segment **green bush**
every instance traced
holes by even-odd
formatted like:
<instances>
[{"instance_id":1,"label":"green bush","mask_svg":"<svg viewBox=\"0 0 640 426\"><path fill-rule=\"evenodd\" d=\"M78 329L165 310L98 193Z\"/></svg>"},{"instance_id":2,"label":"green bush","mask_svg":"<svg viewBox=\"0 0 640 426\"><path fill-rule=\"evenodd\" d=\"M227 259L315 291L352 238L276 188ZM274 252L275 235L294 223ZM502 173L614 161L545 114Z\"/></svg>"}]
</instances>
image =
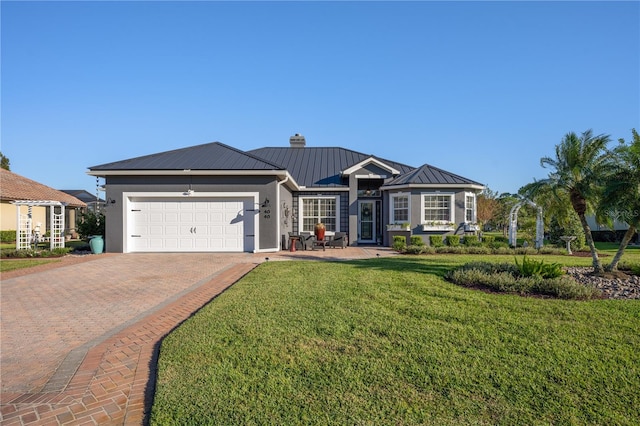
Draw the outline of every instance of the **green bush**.
<instances>
[{"instance_id":1,"label":"green bush","mask_svg":"<svg viewBox=\"0 0 640 426\"><path fill-rule=\"evenodd\" d=\"M464 237L463 244L468 247L473 246L479 246L480 244L478 236L474 235L468 235Z\"/></svg>"},{"instance_id":2,"label":"green bush","mask_svg":"<svg viewBox=\"0 0 640 426\"><path fill-rule=\"evenodd\" d=\"M492 254L492 249L491 249L487 247L479 246L469 246L471 247L466 247L466 253L469 254L485 254L487 255Z\"/></svg>"},{"instance_id":3,"label":"green bush","mask_svg":"<svg viewBox=\"0 0 640 426\"><path fill-rule=\"evenodd\" d=\"M517 258L514 259L519 272L520 276L524 277L539 276L543 278L555 278L560 277L564 273L560 264L556 263L548 264L544 263L544 260L537 260L529 259L525 254L520 264Z\"/></svg>"},{"instance_id":4,"label":"green bush","mask_svg":"<svg viewBox=\"0 0 640 426\"><path fill-rule=\"evenodd\" d=\"M569 276L565 276L550 278L544 278L540 275L521 276L518 266L506 263L472 262L448 272L446 278L456 284L469 287L480 286L497 291L527 295L531 294L546 295L564 299L576 299L580 300L597 298L601 296L601 292L596 288L582 285Z\"/></svg>"},{"instance_id":5,"label":"green bush","mask_svg":"<svg viewBox=\"0 0 640 426\"><path fill-rule=\"evenodd\" d=\"M16 241L16 230L2 230L4 231L0 231L0 242L5 243L11 243L15 241Z\"/></svg>"},{"instance_id":6,"label":"green bush","mask_svg":"<svg viewBox=\"0 0 640 426\"><path fill-rule=\"evenodd\" d=\"M55 248L52 250L35 250L31 249L15 250L12 249L0 251L0 258L38 258L59 257L63 256L70 252L73 249L64 247L66 248Z\"/></svg>"},{"instance_id":7,"label":"green bush","mask_svg":"<svg viewBox=\"0 0 640 426\"><path fill-rule=\"evenodd\" d=\"M410 238L410 245L415 246L424 246L425 244L422 238L418 235L412 235Z\"/></svg>"},{"instance_id":8,"label":"green bush","mask_svg":"<svg viewBox=\"0 0 640 426\"><path fill-rule=\"evenodd\" d=\"M406 246L406 237L399 235L394 235L393 238L392 248L397 251L401 252L405 250Z\"/></svg>"},{"instance_id":9,"label":"green bush","mask_svg":"<svg viewBox=\"0 0 640 426\"><path fill-rule=\"evenodd\" d=\"M429 238L430 246L435 247L441 247L444 245L443 242L443 236L441 235L430 235Z\"/></svg>"},{"instance_id":10,"label":"green bush","mask_svg":"<svg viewBox=\"0 0 640 426\"><path fill-rule=\"evenodd\" d=\"M466 252L466 247L458 246L459 247L443 246L439 246L441 247L436 247L436 252L439 253L461 254L465 254Z\"/></svg>"},{"instance_id":11,"label":"green bush","mask_svg":"<svg viewBox=\"0 0 640 426\"><path fill-rule=\"evenodd\" d=\"M447 245L454 247L459 246L460 244L460 236L458 235L448 235L447 238Z\"/></svg>"},{"instance_id":12,"label":"green bush","mask_svg":"<svg viewBox=\"0 0 640 426\"><path fill-rule=\"evenodd\" d=\"M412 245L414 244L407 246L404 251L405 253L410 254L420 254L424 253L424 248L425 248L424 244L422 245Z\"/></svg>"},{"instance_id":13,"label":"green bush","mask_svg":"<svg viewBox=\"0 0 640 426\"><path fill-rule=\"evenodd\" d=\"M93 235L105 235L105 215L100 212L87 211L79 215L76 225L76 229L81 238L86 238Z\"/></svg>"},{"instance_id":14,"label":"green bush","mask_svg":"<svg viewBox=\"0 0 640 426\"><path fill-rule=\"evenodd\" d=\"M482 240L483 244L489 245L495 243L495 237L491 235L487 235L489 236L483 236Z\"/></svg>"}]
</instances>

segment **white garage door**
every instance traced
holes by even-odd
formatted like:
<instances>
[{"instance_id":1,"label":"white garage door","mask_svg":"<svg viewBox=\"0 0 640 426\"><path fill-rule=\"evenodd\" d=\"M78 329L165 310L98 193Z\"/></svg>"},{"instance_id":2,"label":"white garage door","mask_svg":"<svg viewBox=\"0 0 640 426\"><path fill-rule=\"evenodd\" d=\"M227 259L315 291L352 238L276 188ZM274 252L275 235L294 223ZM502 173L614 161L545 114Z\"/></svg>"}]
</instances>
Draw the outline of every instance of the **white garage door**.
<instances>
[{"instance_id":1,"label":"white garage door","mask_svg":"<svg viewBox=\"0 0 640 426\"><path fill-rule=\"evenodd\" d=\"M254 251L254 220L257 213L253 211L253 200L249 198L193 198L186 200L182 198L169 199L165 198L134 198L129 202L128 221L128 251L133 252L233 252Z\"/></svg>"}]
</instances>

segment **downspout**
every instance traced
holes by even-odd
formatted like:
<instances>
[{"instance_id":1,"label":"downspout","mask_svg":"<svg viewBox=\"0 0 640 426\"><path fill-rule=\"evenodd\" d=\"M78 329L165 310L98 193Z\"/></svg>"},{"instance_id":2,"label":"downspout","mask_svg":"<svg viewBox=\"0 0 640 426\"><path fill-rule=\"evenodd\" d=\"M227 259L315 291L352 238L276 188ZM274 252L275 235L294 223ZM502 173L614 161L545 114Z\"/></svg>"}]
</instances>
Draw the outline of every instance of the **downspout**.
<instances>
[{"instance_id":1,"label":"downspout","mask_svg":"<svg viewBox=\"0 0 640 426\"><path fill-rule=\"evenodd\" d=\"M275 247L276 251L280 251L281 226L280 221L281 214L280 209L281 209L280 198L280 187L289 180L288 173L283 181L277 182L277 187L276 200L277 206L276 210L277 214L277 226L276 243Z\"/></svg>"}]
</instances>

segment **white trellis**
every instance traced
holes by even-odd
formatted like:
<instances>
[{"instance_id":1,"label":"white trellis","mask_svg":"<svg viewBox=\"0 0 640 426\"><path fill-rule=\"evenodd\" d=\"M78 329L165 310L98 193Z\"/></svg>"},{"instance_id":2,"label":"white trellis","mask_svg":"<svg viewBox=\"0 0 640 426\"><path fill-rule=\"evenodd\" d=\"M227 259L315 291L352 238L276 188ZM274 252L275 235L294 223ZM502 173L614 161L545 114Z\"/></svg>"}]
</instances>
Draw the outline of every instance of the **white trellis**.
<instances>
[{"instance_id":1,"label":"white trellis","mask_svg":"<svg viewBox=\"0 0 640 426\"><path fill-rule=\"evenodd\" d=\"M40 236L33 234L34 229L33 224L32 207L50 207L50 235L49 240L51 249L64 247L65 243L64 235L65 223L65 208L66 204L58 201L44 200L18 200L11 203L17 206L17 218L18 228L16 232L16 248L19 250L32 248L35 243L37 243ZM27 212L23 213L22 207L27 207Z\"/></svg>"},{"instance_id":2,"label":"white trellis","mask_svg":"<svg viewBox=\"0 0 640 426\"><path fill-rule=\"evenodd\" d=\"M537 209L536 228L536 236L534 241L536 250L543 247L544 235L544 230L543 213L542 208L526 198L516 204L510 211L509 222L509 244L515 248L517 245L517 216L520 209L525 203Z\"/></svg>"}]
</instances>

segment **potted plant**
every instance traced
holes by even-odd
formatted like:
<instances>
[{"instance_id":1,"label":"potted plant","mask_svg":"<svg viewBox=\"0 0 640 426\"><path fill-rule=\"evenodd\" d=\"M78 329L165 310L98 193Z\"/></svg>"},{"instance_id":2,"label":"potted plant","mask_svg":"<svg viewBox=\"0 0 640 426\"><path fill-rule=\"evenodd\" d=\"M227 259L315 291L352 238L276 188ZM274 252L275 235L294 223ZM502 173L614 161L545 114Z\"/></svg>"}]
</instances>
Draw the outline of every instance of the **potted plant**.
<instances>
[{"instance_id":1,"label":"potted plant","mask_svg":"<svg viewBox=\"0 0 640 426\"><path fill-rule=\"evenodd\" d=\"M320 222L315 225L314 229L314 233L318 241L323 241L325 237L325 230L326 232L325 225Z\"/></svg>"}]
</instances>

